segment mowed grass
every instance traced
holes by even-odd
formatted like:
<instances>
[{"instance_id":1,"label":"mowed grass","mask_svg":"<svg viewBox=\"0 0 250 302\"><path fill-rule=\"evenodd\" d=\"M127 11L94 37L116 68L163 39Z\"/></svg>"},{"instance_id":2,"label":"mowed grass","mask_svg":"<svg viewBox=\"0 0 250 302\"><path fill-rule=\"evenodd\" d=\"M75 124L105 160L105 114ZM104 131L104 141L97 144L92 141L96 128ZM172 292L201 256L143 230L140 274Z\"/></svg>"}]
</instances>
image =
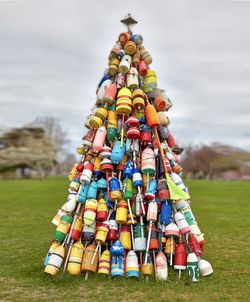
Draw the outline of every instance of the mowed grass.
<instances>
[{"instance_id":1,"label":"mowed grass","mask_svg":"<svg viewBox=\"0 0 250 302\"><path fill-rule=\"evenodd\" d=\"M114 280L96 275L90 275L89 281L84 281L84 276L74 277L62 273L52 278L44 274L42 261L47 252L54 229L50 222L56 211L66 200L68 183L66 178L48 178L44 180L12 180L0 181L0 237L1 241L0 260L0 300L7 301L150 301L250 301L249 278L249 253L250 205L250 182L202 181L192 181L186 182L190 190L193 211L201 229L206 235L205 253L204 258L211 262L215 271L211 277L201 278L199 283L190 283L185 273L179 282L177 274L171 270L168 281L156 283L153 279L146 283L143 279L137 280Z\"/></svg>"}]
</instances>

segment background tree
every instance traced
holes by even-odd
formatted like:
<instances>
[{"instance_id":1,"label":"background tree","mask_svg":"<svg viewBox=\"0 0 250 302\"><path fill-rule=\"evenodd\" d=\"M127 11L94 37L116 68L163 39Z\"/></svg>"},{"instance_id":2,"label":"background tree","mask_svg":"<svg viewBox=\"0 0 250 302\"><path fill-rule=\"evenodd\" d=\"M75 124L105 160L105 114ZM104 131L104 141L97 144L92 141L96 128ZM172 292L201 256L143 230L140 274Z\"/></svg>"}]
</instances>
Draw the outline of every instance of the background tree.
<instances>
[{"instance_id":1,"label":"background tree","mask_svg":"<svg viewBox=\"0 0 250 302\"><path fill-rule=\"evenodd\" d=\"M35 118L34 122L29 123L29 126L34 127L39 127L43 128L47 137L53 145L56 155L57 161L57 165L55 170L55 174L67 174L70 170L75 160L75 155L71 153L68 149L70 142L67 131L62 127L58 118L50 116L40 116Z\"/></svg>"}]
</instances>

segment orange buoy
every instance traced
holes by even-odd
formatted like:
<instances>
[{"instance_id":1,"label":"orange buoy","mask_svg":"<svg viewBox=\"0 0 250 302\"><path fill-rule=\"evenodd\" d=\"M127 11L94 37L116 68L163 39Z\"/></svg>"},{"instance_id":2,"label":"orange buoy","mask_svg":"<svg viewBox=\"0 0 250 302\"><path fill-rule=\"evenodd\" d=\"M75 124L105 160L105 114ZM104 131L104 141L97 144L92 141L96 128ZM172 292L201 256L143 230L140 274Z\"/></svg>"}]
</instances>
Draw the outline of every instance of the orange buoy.
<instances>
[{"instance_id":1,"label":"orange buoy","mask_svg":"<svg viewBox=\"0 0 250 302\"><path fill-rule=\"evenodd\" d=\"M147 122L150 128L159 127L160 125L160 123L158 115L156 110L154 106L150 104L147 104L146 107L145 111L146 117Z\"/></svg>"},{"instance_id":2,"label":"orange buoy","mask_svg":"<svg viewBox=\"0 0 250 302\"><path fill-rule=\"evenodd\" d=\"M98 261L98 254L96 254L92 263L92 259L95 252L96 246L92 244L91 244L87 246L84 252L82 262L81 271L90 272L91 272L95 273L97 269Z\"/></svg>"}]
</instances>

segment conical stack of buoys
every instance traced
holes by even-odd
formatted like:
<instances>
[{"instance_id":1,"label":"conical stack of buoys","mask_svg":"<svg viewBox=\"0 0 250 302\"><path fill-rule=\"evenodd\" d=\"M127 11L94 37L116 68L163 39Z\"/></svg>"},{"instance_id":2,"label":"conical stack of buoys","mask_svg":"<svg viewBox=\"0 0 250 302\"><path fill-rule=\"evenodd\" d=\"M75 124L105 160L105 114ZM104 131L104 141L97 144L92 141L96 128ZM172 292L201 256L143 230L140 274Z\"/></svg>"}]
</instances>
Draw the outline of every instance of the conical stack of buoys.
<instances>
[{"instance_id":1,"label":"conical stack of buoys","mask_svg":"<svg viewBox=\"0 0 250 302\"><path fill-rule=\"evenodd\" d=\"M55 275L61 270L72 275L85 274L85 280L94 273L101 275L115 277L154 278L166 282L170 270L175 271L176 278L185 272L193 282L197 282L200 277L212 275L213 271L211 264L203 259L205 242L204 235L200 229L191 208L190 196L182 178L182 169L180 165L180 154L182 150L177 144L171 130L167 111L173 106L165 91L158 87L157 71L151 66L153 60L148 48L144 46L142 35L129 32L122 32L108 55L107 66L97 86L95 103L85 122L86 130L82 138L82 145L77 147L78 160L70 171L68 195L51 222L55 228L53 239L49 244L44 262L46 274ZM127 16L122 23L133 22L133 17Z\"/></svg>"}]
</instances>

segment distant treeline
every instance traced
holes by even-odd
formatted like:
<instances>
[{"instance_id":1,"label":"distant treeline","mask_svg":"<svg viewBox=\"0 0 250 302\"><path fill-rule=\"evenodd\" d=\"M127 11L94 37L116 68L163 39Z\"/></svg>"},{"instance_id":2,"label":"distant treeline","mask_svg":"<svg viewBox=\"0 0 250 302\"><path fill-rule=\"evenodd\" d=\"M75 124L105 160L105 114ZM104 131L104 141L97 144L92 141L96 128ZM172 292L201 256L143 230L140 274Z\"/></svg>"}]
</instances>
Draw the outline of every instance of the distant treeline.
<instances>
[{"instance_id":1,"label":"distant treeline","mask_svg":"<svg viewBox=\"0 0 250 302\"><path fill-rule=\"evenodd\" d=\"M236 179L250 179L250 152L237 148L228 145L224 145L219 143L215 143L210 145L189 146L185 148L185 152L182 158L182 165L184 173L187 178L198 179L211 179L215 178Z\"/></svg>"}]
</instances>

